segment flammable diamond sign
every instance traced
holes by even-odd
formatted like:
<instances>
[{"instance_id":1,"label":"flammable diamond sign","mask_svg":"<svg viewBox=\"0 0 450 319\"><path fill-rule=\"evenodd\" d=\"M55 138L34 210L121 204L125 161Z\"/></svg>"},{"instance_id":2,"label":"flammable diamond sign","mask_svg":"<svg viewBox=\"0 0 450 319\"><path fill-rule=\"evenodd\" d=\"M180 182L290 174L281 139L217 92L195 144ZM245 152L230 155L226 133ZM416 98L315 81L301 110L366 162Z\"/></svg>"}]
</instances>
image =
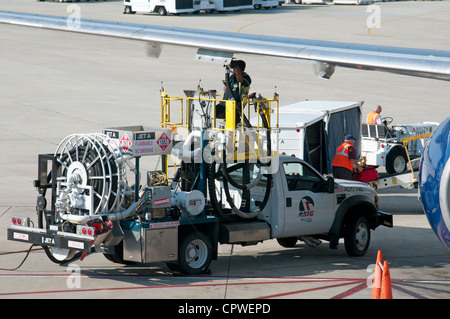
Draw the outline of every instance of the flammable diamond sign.
<instances>
[{"instance_id":1,"label":"flammable diamond sign","mask_svg":"<svg viewBox=\"0 0 450 319\"><path fill-rule=\"evenodd\" d=\"M131 140L129 138L126 133L125 133L120 141L120 145L122 146L124 152L126 153L131 146L132 144Z\"/></svg>"},{"instance_id":2,"label":"flammable diamond sign","mask_svg":"<svg viewBox=\"0 0 450 319\"><path fill-rule=\"evenodd\" d=\"M160 137L157 142L157 145L163 150L161 151L165 151L169 145L170 145L171 141L164 132Z\"/></svg>"}]
</instances>

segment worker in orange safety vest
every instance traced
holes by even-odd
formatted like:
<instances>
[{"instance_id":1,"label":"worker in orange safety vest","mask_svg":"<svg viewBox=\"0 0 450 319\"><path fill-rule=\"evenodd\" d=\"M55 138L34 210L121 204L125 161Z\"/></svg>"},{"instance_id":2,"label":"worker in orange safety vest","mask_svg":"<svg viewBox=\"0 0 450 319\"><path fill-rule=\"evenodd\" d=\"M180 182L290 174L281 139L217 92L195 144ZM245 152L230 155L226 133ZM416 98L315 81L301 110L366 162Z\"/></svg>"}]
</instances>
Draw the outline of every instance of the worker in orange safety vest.
<instances>
[{"instance_id":1,"label":"worker in orange safety vest","mask_svg":"<svg viewBox=\"0 0 450 319\"><path fill-rule=\"evenodd\" d=\"M378 105L375 111L371 112L367 115L367 124L376 124L381 125L382 123L381 115L380 114L382 110L382 106Z\"/></svg>"},{"instance_id":2,"label":"worker in orange safety vest","mask_svg":"<svg viewBox=\"0 0 450 319\"><path fill-rule=\"evenodd\" d=\"M336 154L333 160L332 165L332 170L334 178L344 179L348 180L352 180L353 168L355 167L360 173L363 169L359 164L356 158L356 151L354 145L356 140L351 134L347 134L345 137L344 143L339 146L336 150Z\"/></svg>"}]
</instances>

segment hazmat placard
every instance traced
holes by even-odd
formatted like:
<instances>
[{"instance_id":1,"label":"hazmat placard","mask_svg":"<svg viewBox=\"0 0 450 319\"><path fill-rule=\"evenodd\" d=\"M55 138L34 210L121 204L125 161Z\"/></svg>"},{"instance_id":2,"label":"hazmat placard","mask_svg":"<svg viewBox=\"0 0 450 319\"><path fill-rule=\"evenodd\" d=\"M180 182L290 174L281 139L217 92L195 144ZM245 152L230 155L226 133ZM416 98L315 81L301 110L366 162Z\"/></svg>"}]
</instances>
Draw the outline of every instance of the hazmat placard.
<instances>
[{"instance_id":1,"label":"hazmat placard","mask_svg":"<svg viewBox=\"0 0 450 319\"><path fill-rule=\"evenodd\" d=\"M140 132L134 134L135 145L133 151L134 156L153 155L157 154L156 153L155 145L156 147L155 138L155 132Z\"/></svg>"},{"instance_id":2,"label":"hazmat placard","mask_svg":"<svg viewBox=\"0 0 450 319\"><path fill-rule=\"evenodd\" d=\"M126 127L120 127L103 129L103 134L108 135L115 143L119 147L123 153L131 154L135 157L154 155L163 155L170 154L173 144L172 133L172 129L164 129L141 126L130 126Z\"/></svg>"}]
</instances>

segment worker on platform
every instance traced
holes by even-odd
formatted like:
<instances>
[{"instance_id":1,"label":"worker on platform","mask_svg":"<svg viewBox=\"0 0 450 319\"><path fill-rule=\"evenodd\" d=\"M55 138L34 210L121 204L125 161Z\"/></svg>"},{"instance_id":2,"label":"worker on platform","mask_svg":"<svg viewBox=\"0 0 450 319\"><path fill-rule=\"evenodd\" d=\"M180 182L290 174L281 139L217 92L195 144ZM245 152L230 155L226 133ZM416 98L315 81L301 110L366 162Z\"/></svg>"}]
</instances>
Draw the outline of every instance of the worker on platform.
<instances>
[{"instance_id":1,"label":"worker on platform","mask_svg":"<svg viewBox=\"0 0 450 319\"><path fill-rule=\"evenodd\" d=\"M359 164L356 158L356 150L354 146L356 139L351 134L347 134L345 137L344 143L339 146L336 150L336 154L333 160L332 165L332 171L334 178L352 180L353 168L355 168L360 173L363 169Z\"/></svg>"},{"instance_id":2,"label":"worker on platform","mask_svg":"<svg viewBox=\"0 0 450 319\"><path fill-rule=\"evenodd\" d=\"M251 82L251 78L245 71L246 65L245 61L241 60L232 60L230 64L226 66L227 69L226 78L224 82L224 94L223 99L226 100L234 99L237 103L236 104L237 108L236 113L240 113L241 103L243 99L243 95L248 94ZM225 119L225 102L221 102L216 105L216 118ZM228 71L231 70L233 71L230 77Z\"/></svg>"},{"instance_id":3,"label":"worker on platform","mask_svg":"<svg viewBox=\"0 0 450 319\"><path fill-rule=\"evenodd\" d=\"M374 124L381 125L382 123L382 119L380 114L382 111L382 107L379 105L378 105L375 111L371 112L367 115L367 124Z\"/></svg>"}]
</instances>

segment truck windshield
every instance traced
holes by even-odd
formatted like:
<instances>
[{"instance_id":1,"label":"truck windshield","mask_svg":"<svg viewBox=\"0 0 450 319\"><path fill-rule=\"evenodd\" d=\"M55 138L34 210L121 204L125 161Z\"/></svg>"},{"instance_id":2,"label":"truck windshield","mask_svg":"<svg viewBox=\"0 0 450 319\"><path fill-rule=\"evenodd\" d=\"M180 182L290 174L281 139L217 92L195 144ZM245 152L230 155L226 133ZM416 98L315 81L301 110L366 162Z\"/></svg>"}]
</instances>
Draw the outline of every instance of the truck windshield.
<instances>
[{"instance_id":1,"label":"truck windshield","mask_svg":"<svg viewBox=\"0 0 450 319\"><path fill-rule=\"evenodd\" d=\"M246 165L241 164L243 163L237 163L239 164L234 164L227 167L228 169L229 175L238 183L242 184L243 182L244 171L243 170ZM258 177L260 170L259 166L255 164L252 164L248 165L247 163L249 172L248 173L248 181L245 183L249 183L258 178ZM267 182L267 178L264 174L259 181L257 185L258 186L263 186L265 187ZM219 176L218 180L222 180L223 176Z\"/></svg>"}]
</instances>

